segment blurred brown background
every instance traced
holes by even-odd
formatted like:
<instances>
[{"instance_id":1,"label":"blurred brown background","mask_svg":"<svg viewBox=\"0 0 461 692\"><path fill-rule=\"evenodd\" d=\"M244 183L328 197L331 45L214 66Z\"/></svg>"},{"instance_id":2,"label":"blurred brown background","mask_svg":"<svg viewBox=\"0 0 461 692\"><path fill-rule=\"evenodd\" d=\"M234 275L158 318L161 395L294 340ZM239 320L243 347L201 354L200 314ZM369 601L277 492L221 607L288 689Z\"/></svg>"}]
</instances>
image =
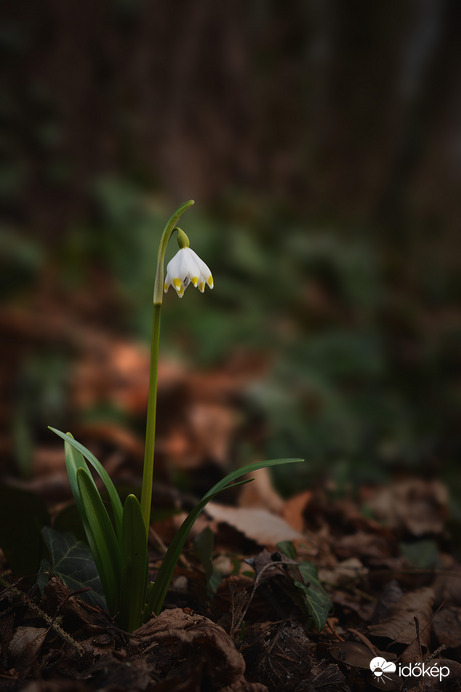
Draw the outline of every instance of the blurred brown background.
<instances>
[{"instance_id":1,"label":"blurred brown background","mask_svg":"<svg viewBox=\"0 0 461 692\"><path fill-rule=\"evenodd\" d=\"M31 476L62 462L60 445L53 446L46 425L70 429L112 456L115 466L129 459L140 469L154 262L161 230L172 210L185 199L197 200L181 224L215 276L215 291L199 297L190 287L183 300L167 295L163 312L159 453L168 465L172 460L183 470L201 460L221 468L262 457L304 456L310 463L276 479L287 494L316 481L344 489L406 473L443 478L451 487L455 508L459 497L460 401L459 241L461 149L460 4L454 0L379 2L319 0L292 3L195 0L194 4L124 0L109 2L39 0L3 6L0 39L2 73L0 99L2 164L0 170L2 312L0 316L2 401L0 410L2 470L10 476Z\"/></svg>"}]
</instances>

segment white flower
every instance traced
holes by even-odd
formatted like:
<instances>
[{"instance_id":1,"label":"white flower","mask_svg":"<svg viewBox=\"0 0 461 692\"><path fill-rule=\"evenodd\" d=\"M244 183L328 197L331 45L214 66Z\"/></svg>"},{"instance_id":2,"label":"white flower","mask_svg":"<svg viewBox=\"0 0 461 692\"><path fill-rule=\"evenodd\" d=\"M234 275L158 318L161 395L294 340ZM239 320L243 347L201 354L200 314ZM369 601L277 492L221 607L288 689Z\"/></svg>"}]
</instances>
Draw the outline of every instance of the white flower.
<instances>
[{"instance_id":1,"label":"white flower","mask_svg":"<svg viewBox=\"0 0 461 692\"><path fill-rule=\"evenodd\" d=\"M213 289L213 277L208 267L191 248L181 248L167 265L167 272L164 284L164 291L166 292L171 284L175 288L179 297L182 297L187 286L191 283L203 293L205 289L205 283Z\"/></svg>"}]
</instances>

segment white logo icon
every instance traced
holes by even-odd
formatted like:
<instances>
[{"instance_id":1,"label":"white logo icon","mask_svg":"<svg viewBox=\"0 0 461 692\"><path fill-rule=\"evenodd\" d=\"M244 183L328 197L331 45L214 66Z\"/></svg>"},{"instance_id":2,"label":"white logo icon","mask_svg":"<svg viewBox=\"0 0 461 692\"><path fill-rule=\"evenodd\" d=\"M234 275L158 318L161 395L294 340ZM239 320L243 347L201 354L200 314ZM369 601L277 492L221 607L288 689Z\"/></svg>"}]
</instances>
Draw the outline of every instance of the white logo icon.
<instances>
[{"instance_id":1,"label":"white logo icon","mask_svg":"<svg viewBox=\"0 0 461 692\"><path fill-rule=\"evenodd\" d=\"M387 673L396 673L396 664L393 662L389 662L382 657L377 656L371 660L369 666L374 675L378 678L384 677L385 678L387 677Z\"/></svg>"}]
</instances>

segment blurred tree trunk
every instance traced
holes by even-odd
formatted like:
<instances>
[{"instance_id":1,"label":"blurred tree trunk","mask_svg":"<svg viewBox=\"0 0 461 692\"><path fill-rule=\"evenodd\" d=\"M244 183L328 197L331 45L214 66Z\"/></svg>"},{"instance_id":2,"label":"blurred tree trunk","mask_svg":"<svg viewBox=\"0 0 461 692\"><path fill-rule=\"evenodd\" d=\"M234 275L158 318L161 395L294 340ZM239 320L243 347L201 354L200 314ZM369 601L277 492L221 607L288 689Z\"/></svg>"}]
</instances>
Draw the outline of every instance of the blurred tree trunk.
<instances>
[{"instance_id":1,"label":"blurred tree trunk","mask_svg":"<svg viewBox=\"0 0 461 692\"><path fill-rule=\"evenodd\" d=\"M397 229L411 221L453 228L460 204L457 189L461 155L459 150L460 6L455 0L424 0L420 2L369 3L362 0L311 0L286 6L276 2L256 3L203 0L173 3L119 0L112 2L38 0L25 8L13 3L3 7L1 104L4 127L4 165L0 191L6 217L52 234L88 211L90 185L98 175L113 174L156 185L177 199L193 197L217 203L231 193L256 196L306 209L311 214L363 221L374 220Z\"/></svg>"}]
</instances>

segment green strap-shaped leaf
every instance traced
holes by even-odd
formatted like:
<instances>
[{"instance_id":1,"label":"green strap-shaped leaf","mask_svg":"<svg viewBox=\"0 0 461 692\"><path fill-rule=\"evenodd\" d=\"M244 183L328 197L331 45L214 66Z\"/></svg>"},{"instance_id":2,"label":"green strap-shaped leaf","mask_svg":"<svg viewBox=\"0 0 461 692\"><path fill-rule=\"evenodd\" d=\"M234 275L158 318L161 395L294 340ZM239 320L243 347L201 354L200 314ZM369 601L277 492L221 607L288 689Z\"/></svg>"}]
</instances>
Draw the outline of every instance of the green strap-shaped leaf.
<instances>
[{"instance_id":1,"label":"green strap-shaped leaf","mask_svg":"<svg viewBox=\"0 0 461 692\"><path fill-rule=\"evenodd\" d=\"M123 515L121 552L121 584L118 622L122 628L129 632L131 632L141 625L145 601L148 576L148 563L147 538L140 503L134 495L130 493L125 500Z\"/></svg>"},{"instance_id":2,"label":"green strap-shaped leaf","mask_svg":"<svg viewBox=\"0 0 461 692\"><path fill-rule=\"evenodd\" d=\"M70 434L66 434L50 426L49 429L64 440L69 446L81 453L86 460L91 464L101 478L107 490L112 507L116 529L117 536L121 537L122 527L122 522L123 510L121 501L116 489L107 472L95 456L84 446L73 438ZM81 463L78 457L72 462L77 464L78 468L84 468ZM74 492L74 487L71 488Z\"/></svg>"},{"instance_id":3,"label":"green strap-shaped leaf","mask_svg":"<svg viewBox=\"0 0 461 692\"><path fill-rule=\"evenodd\" d=\"M176 533L163 559L158 573L153 586L150 592L150 599L149 604L153 612L158 615L162 608L173 573L183 547L189 533L198 516L210 500L221 491L217 491L214 495L204 497L188 515ZM233 485L242 484L249 481L244 481Z\"/></svg>"},{"instance_id":4,"label":"green strap-shaped leaf","mask_svg":"<svg viewBox=\"0 0 461 692\"><path fill-rule=\"evenodd\" d=\"M88 540L98 571L104 591L109 611L115 613L118 603L118 598L120 590L120 581L121 565L120 550L116 535L106 509L88 471L82 468L78 468L76 473L78 486L86 519L89 527Z\"/></svg>"},{"instance_id":5,"label":"green strap-shaped leaf","mask_svg":"<svg viewBox=\"0 0 461 692\"><path fill-rule=\"evenodd\" d=\"M220 481L216 484L204 495L203 499L215 494L223 490L236 479L248 473L252 473L252 472L262 468L293 463L299 463L304 461L304 459L294 458L288 458L284 459L278 459L252 463L244 467L239 468L227 475Z\"/></svg>"},{"instance_id":6,"label":"green strap-shaped leaf","mask_svg":"<svg viewBox=\"0 0 461 692\"><path fill-rule=\"evenodd\" d=\"M88 467L82 454L66 441L65 440L64 446L66 467L71 488L82 522L87 538L90 529L83 505L77 480L77 469L82 468L88 473L91 478ZM65 435L72 439L74 438L69 432Z\"/></svg>"},{"instance_id":7,"label":"green strap-shaped leaf","mask_svg":"<svg viewBox=\"0 0 461 692\"><path fill-rule=\"evenodd\" d=\"M223 490L248 482L244 481L233 483L236 479L263 467L279 465L279 464L296 463L304 461L303 459L282 459L254 463L233 471L212 487L186 518L174 537L163 560L150 595L150 604L154 613L158 615L161 610L177 561L188 535L195 521L208 502Z\"/></svg>"}]
</instances>

